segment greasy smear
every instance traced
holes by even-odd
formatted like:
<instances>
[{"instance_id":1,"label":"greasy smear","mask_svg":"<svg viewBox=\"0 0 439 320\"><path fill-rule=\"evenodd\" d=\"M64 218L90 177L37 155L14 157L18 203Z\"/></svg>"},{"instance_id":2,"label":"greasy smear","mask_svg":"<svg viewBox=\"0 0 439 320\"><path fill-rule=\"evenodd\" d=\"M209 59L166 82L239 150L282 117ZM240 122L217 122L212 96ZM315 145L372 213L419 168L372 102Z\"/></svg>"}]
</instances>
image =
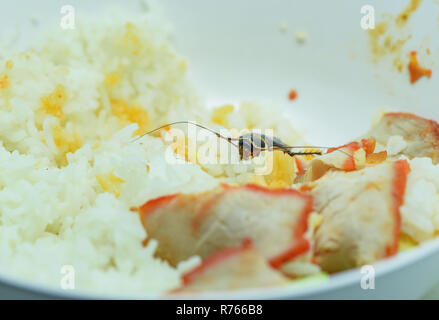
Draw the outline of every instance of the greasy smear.
<instances>
[{"instance_id":1,"label":"greasy smear","mask_svg":"<svg viewBox=\"0 0 439 320\"><path fill-rule=\"evenodd\" d=\"M422 1L423 0L411 0L407 7L399 14L398 15L396 19L396 26L400 28L405 26L413 13L417 10L420 5Z\"/></svg>"},{"instance_id":2,"label":"greasy smear","mask_svg":"<svg viewBox=\"0 0 439 320\"><path fill-rule=\"evenodd\" d=\"M417 52L413 50L410 54L410 61L408 67L408 68L410 75L410 81L412 84L419 80L421 77L425 76L429 78L431 77L432 73L431 69L428 69L421 67L417 58Z\"/></svg>"},{"instance_id":3,"label":"greasy smear","mask_svg":"<svg viewBox=\"0 0 439 320\"><path fill-rule=\"evenodd\" d=\"M405 52L402 50L405 44L411 37L410 30L407 30L406 26L413 14L419 7L422 1L420 0L411 0L405 9L395 17L390 14L383 15L383 21L376 24L375 29L369 30L369 44L373 60L375 63L385 57L390 57L393 61L393 66L400 72L402 71L404 66L406 63Z\"/></svg>"},{"instance_id":4,"label":"greasy smear","mask_svg":"<svg viewBox=\"0 0 439 320\"><path fill-rule=\"evenodd\" d=\"M382 58L386 56L394 56L393 63L396 68L402 66L401 58L402 54L402 49L405 44L410 37L397 38L389 34L390 22L385 21L377 24L374 29L369 30L369 42L374 62L378 62Z\"/></svg>"}]
</instances>

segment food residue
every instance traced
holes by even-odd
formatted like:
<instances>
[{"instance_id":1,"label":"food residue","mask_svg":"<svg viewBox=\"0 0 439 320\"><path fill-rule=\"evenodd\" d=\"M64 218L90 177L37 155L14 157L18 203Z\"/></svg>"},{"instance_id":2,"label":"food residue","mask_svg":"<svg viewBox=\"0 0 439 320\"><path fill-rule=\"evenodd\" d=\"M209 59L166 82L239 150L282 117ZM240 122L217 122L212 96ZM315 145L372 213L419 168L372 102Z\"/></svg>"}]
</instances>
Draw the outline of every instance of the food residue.
<instances>
[{"instance_id":1,"label":"food residue","mask_svg":"<svg viewBox=\"0 0 439 320\"><path fill-rule=\"evenodd\" d=\"M285 33L288 29L288 25L284 22L279 25L279 30L283 33Z\"/></svg>"},{"instance_id":2,"label":"food residue","mask_svg":"<svg viewBox=\"0 0 439 320\"><path fill-rule=\"evenodd\" d=\"M289 100L293 101L293 100L297 99L298 95L297 91L293 89L289 92Z\"/></svg>"},{"instance_id":3,"label":"food residue","mask_svg":"<svg viewBox=\"0 0 439 320\"><path fill-rule=\"evenodd\" d=\"M396 19L396 25L399 27L404 27L408 21L411 15L417 10L420 5L422 1L423 0L411 0L408 6L399 14L398 15Z\"/></svg>"},{"instance_id":4,"label":"food residue","mask_svg":"<svg viewBox=\"0 0 439 320\"><path fill-rule=\"evenodd\" d=\"M403 67L406 63L403 48L406 43L412 36L411 30L406 27L408 22L412 17L413 13L418 9L422 1L423 0L411 0L404 10L395 16L391 14L382 15L384 20L376 24L375 29L369 30L369 41L372 54L373 62L376 63L384 57L390 57L393 61L393 65L397 71L402 72Z\"/></svg>"},{"instance_id":5,"label":"food residue","mask_svg":"<svg viewBox=\"0 0 439 320\"><path fill-rule=\"evenodd\" d=\"M300 30L298 31L296 31L295 36L297 43L302 44L304 44L308 39L308 35L306 31Z\"/></svg>"},{"instance_id":6,"label":"food residue","mask_svg":"<svg viewBox=\"0 0 439 320\"><path fill-rule=\"evenodd\" d=\"M412 84L419 80L422 76L425 76L429 78L431 77L432 73L431 69L427 69L420 66L417 57L417 52L413 50L410 54L410 61L408 67L408 68L410 75L410 81Z\"/></svg>"}]
</instances>

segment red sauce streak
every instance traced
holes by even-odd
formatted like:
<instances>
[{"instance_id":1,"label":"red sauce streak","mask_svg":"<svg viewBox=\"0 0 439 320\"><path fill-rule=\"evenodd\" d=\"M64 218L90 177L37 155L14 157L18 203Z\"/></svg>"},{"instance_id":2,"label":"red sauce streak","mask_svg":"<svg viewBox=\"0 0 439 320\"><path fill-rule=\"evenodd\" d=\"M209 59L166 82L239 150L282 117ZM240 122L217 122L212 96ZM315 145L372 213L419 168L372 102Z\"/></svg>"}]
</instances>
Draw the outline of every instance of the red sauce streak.
<instances>
[{"instance_id":1,"label":"red sauce streak","mask_svg":"<svg viewBox=\"0 0 439 320\"><path fill-rule=\"evenodd\" d=\"M355 160L353 156L355 152L361 148L363 148L367 155L373 153L375 149L376 141L373 137L368 139L362 139L361 144L357 142L351 142L342 146L334 148L330 148L327 153L331 153L337 150L342 149L347 149L346 152L350 155L345 161L342 167L343 170L348 171L352 171L356 170Z\"/></svg>"},{"instance_id":2,"label":"red sauce streak","mask_svg":"<svg viewBox=\"0 0 439 320\"><path fill-rule=\"evenodd\" d=\"M361 147L359 143L357 142L351 142L351 143L338 147L334 148L330 148L327 153L331 153L337 150L342 149L348 149L346 150L345 150L350 156L346 159L342 167L343 170L348 171L353 171L356 169L355 162L353 155L355 151L359 150Z\"/></svg>"},{"instance_id":3,"label":"red sauce streak","mask_svg":"<svg viewBox=\"0 0 439 320\"><path fill-rule=\"evenodd\" d=\"M139 213L141 217L142 222L143 221L142 217L144 218L148 215L153 213L153 212L166 204L176 198L179 194L174 194L172 195L167 195L151 200L147 202L139 208Z\"/></svg>"},{"instance_id":4,"label":"red sauce streak","mask_svg":"<svg viewBox=\"0 0 439 320\"><path fill-rule=\"evenodd\" d=\"M362 147L365 151L367 156L368 155L371 154L374 152L376 145L376 140L373 138L370 138L366 139L362 139L361 141Z\"/></svg>"},{"instance_id":5,"label":"red sauce streak","mask_svg":"<svg viewBox=\"0 0 439 320\"><path fill-rule=\"evenodd\" d=\"M297 192L301 197L305 199L306 203L301 213L301 215L295 227L293 234L293 246L289 249L277 256L269 260L269 264L274 268L278 269L285 263L290 261L304 253L305 253L310 249L310 245L308 241L305 236L305 234L308 228L308 220L309 216L313 210L313 200L312 196Z\"/></svg>"},{"instance_id":6,"label":"red sauce streak","mask_svg":"<svg viewBox=\"0 0 439 320\"><path fill-rule=\"evenodd\" d=\"M301 175L305 174L306 171L305 170L304 166L302 162L299 158L295 157L295 161L297 169L297 175L301 176Z\"/></svg>"},{"instance_id":7,"label":"red sauce streak","mask_svg":"<svg viewBox=\"0 0 439 320\"><path fill-rule=\"evenodd\" d=\"M420 66L417 57L417 52L413 50L410 54L410 61L408 67L408 69L410 73L410 81L412 84L419 80L422 76L425 76L429 78L431 77L432 73L431 69L427 69Z\"/></svg>"},{"instance_id":8,"label":"red sauce streak","mask_svg":"<svg viewBox=\"0 0 439 320\"><path fill-rule=\"evenodd\" d=\"M393 207L393 214L395 219L394 236L394 240L392 245L387 248L387 256L392 256L398 252L399 236L401 227L401 223L400 208L404 200L404 196L406 188L407 180L408 173L410 172L410 168L409 163L405 160L399 160L394 163L394 173L392 189Z\"/></svg>"}]
</instances>

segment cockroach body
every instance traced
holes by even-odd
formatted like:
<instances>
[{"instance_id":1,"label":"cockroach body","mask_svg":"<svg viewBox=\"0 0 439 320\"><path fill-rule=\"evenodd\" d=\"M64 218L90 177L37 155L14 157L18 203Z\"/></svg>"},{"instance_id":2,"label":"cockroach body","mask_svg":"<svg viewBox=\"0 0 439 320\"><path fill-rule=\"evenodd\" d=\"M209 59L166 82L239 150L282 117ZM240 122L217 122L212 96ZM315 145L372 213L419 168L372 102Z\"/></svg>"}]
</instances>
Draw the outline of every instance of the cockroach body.
<instances>
[{"instance_id":1,"label":"cockroach body","mask_svg":"<svg viewBox=\"0 0 439 320\"><path fill-rule=\"evenodd\" d=\"M248 160L253 158L259 156L262 151L272 151L279 150L291 156L302 155L320 155L323 153L320 151L304 152L293 152L292 149L300 148L302 147L295 147L289 146L276 137L271 137L264 134L249 133L243 135L238 138L238 148L241 160Z\"/></svg>"}]
</instances>

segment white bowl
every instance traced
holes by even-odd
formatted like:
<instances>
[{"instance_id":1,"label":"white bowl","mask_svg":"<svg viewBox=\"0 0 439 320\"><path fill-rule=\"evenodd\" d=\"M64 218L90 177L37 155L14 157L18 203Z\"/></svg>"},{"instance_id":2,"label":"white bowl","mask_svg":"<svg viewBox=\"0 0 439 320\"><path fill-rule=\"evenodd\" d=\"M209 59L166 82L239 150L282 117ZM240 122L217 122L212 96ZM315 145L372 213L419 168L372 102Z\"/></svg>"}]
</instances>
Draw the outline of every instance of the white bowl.
<instances>
[{"instance_id":1,"label":"white bowl","mask_svg":"<svg viewBox=\"0 0 439 320\"><path fill-rule=\"evenodd\" d=\"M397 73L388 61L378 65L372 63L368 34L360 26L362 3L354 1L335 2L322 0L308 1L277 0L267 1L239 0L206 1L202 0L160 0L163 10L175 28L175 43L178 50L190 60L190 76L210 106L245 100L272 100L291 109L292 123L313 144L338 145L364 133L369 127L376 112L381 109L413 112L426 117L439 120L438 98L436 93L439 83L433 64L433 77L411 85L406 72ZM326 283L300 288L293 287L203 295L202 298L327 298L331 299L372 298L420 298L439 280L439 239L426 243L412 251L401 253L397 257L378 262L375 266L375 290L363 290L360 286L361 275L359 268L332 276ZM4 13L0 22L0 30L20 26L23 31L18 45L22 46L38 32L39 28L51 23L59 23L62 1L41 2L24 0L1 3L0 9ZM438 5L430 1L423 3L408 25L413 37L407 43L404 51L432 49L430 60L438 59L438 39L431 36L436 32ZM40 298L49 297L91 297L84 294L44 288L0 275L0 297ZM97 1L75 0L70 2L76 9L76 15L86 12L98 14L111 3L121 5L127 10L139 10L139 1ZM376 9L376 20L380 20L382 13L399 13L409 1L367 1ZM298 44L295 38L296 31L306 31L308 38L305 44ZM298 90L299 98L293 102L288 101L287 94L293 88ZM32 17L43 23L36 27L30 22ZM281 23L287 26L286 32L280 32Z\"/></svg>"}]
</instances>

